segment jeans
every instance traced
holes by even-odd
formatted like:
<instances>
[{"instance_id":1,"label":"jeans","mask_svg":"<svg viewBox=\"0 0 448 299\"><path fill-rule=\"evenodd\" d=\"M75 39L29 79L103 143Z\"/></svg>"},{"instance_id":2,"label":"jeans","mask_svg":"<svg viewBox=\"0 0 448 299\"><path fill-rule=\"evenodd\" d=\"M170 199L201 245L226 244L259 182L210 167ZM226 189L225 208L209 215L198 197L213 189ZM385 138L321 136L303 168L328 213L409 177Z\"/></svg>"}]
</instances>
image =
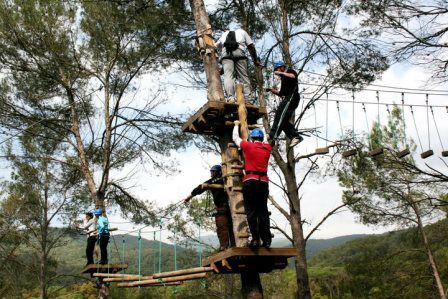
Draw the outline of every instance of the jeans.
<instances>
[{"instance_id":1,"label":"jeans","mask_svg":"<svg viewBox=\"0 0 448 299\"><path fill-rule=\"evenodd\" d=\"M259 241L260 237L264 244L270 244L272 239L270 229L270 223L269 214L267 206L269 191L268 183L263 181L250 179L244 182L243 189L244 205L247 217L249 228L253 239Z\"/></svg>"},{"instance_id":2,"label":"jeans","mask_svg":"<svg viewBox=\"0 0 448 299\"><path fill-rule=\"evenodd\" d=\"M242 83L244 87L244 92L245 100L248 101L251 93L251 87L249 75L248 70L248 61L244 53L241 49L234 50L231 56L225 53L225 48L223 51L223 57L221 61L223 67L224 75L224 89L228 97L235 97L235 79Z\"/></svg>"},{"instance_id":3,"label":"jeans","mask_svg":"<svg viewBox=\"0 0 448 299\"><path fill-rule=\"evenodd\" d=\"M108 262L107 248L109 241L110 236L108 235L99 235L98 237L98 241L101 255L100 264L107 264Z\"/></svg>"},{"instance_id":4,"label":"jeans","mask_svg":"<svg viewBox=\"0 0 448 299\"><path fill-rule=\"evenodd\" d=\"M292 116L299 104L300 98L299 94L297 93L292 95L286 96L284 98L279 105L276 111L273 124L271 128L270 139L272 140L278 137L281 133L282 130L288 138L292 139L295 137L299 137L300 135L294 125L291 121ZM281 119L284 109L285 112L281 121ZM285 109L288 103L290 101L289 105L285 111Z\"/></svg>"},{"instance_id":5,"label":"jeans","mask_svg":"<svg viewBox=\"0 0 448 299\"><path fill-rule=\"evenodd\" d=\"M87 239L86 256L87 260L87 264L93 264L94 262L93 254L94 254L95 245L97 241L97 237L95 236L89 236Z\"/></svg>"}]
</instances>

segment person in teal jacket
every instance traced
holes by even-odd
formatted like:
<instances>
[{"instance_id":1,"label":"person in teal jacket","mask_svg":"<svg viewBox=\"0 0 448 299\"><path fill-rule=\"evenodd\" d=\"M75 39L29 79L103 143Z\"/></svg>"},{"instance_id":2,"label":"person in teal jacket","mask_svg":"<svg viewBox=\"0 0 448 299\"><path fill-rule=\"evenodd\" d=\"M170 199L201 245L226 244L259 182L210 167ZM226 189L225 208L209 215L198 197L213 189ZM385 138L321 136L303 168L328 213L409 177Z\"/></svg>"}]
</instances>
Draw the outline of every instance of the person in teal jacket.
<instances>
[{"instance_id":1,"label":"person in teal jacket","mask_svg":"<svg viewBox=\"0 0 448 299\"><path fill-rule=\"evenodd\" d=\"M98 238L98 242L100 249L101 258L99 263L102 264L107 264L108 262L107 248L109 241L110 235L108 225L108 218L103 213L102 209L96 209L95 211L95 215L97 218L97 226Z\"/></svg>"}]
</instances>

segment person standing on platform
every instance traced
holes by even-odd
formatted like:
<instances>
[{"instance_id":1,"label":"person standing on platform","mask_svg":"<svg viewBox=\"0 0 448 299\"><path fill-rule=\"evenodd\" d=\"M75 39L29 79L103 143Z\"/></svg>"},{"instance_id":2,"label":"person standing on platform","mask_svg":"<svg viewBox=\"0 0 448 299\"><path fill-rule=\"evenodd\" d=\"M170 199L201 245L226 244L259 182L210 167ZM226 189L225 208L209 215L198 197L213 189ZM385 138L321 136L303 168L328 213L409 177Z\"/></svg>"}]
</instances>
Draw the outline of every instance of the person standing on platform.
<instances>
[{"instance_id":1,"label":"person standing on platform","mask_svg":"<svg viewBox=\"0 0 448 299\"><path fill-rule=\"evenodd\" d=\"M222 176L222 170L221 165L213 165L210 170L211 178L198 186L192 191L190 196L184 201L187 202L193 197L202 194L205 190L210 190L216 210L215 215L215 220L220 247L220 252L234 245L234 241L231 217L227 194L224 188L224 182ZM219 188L208 188L207 185L223 185Z\"/></svg>"},{"instance_id":2,"label":"person standing on platform","mask_svg":"<svg viewBox=\"0 0 448 299\"><path fill-rule=\"evenodd\" d=\"M94 259L93 257L94 253L95 245L97 241L97 227L96 220L91 212L87 212L83 221L83 226L78 228L84 231L84 232L87 236L86 256L87 260L86 266L91 265L89 264L94 264Z\"/></svg>"},{"instance_id":3,"label":"person standing on platform","mask_svg":"<svg viewBox=\"0 0 448 299\"><path fill-rule=\"evenodd\" d=\"M103 212L102 209L96 209L95 211L95 215L97 219L98 243L100 248L100 264L108 264L107 246L108 246L110 236L108 224L108 219Z\"/></svg>"},{"instance_id":4,"label":"person standing on platform","mask_svg":"<svg viewBox=\"0 0 448 299\"><path fill-rule=\"evenodd\" d=\"M245 52L246 48L248 50L254 62L255 66L260 66L261 62L257 56L256 49L253 41L247 32L243 29L229 30L227 29L215 43L215 47L221 50L221 55L220 62L222 63L224 80L224 90L225 90L228 102L235 102L235 78L242 83L244 87L244 94L246 101L252 102L255 96L251 95L252 91L249 75L247 58Z\"/></svg>"},{"instance_id":5,"label":"person standing on platform","mask_svg":"<svg viewBox=\"0 0 448 299\"><path fill-rule=\"evenodd\" d=\"M264 247L269 248L271 245L272 238L270 230L270 223L269 214L267 206L267 202L269 194L269 179L267 175L268 163L272 149L271 145L267 141L267 137L262 126L251 131L250 136L252 142L241 139L239 133L239 121L234 121L235 125L233 131L233 140L238 147L242 149L245 161L244 167L245 173L243 180L243 189L244 205L247 217L249 227L252 237L249 243L249 247L260 247L260 237Z\"/></svg>"},{"instance_id":6,"label":"person standing on platform","mask_svg":"<svg viewBox=\"0 0 448 299\"><path fill-rule=\"evenodd\" d=\"M285 133L286 137L291 140L290 147L293 147L302 141L303 141L303 138L291 121L292 116L299 104L300 98L298 90L298 75L296 71L290 68L287 68L285 63L281 61L274 63L274 74L281 77L281 86L280 90L269 88L267 90L278 96L282 99L276 110L274 120L269 137L271 142L275 142L282 130Z\"/></svg>"}]
</instances>

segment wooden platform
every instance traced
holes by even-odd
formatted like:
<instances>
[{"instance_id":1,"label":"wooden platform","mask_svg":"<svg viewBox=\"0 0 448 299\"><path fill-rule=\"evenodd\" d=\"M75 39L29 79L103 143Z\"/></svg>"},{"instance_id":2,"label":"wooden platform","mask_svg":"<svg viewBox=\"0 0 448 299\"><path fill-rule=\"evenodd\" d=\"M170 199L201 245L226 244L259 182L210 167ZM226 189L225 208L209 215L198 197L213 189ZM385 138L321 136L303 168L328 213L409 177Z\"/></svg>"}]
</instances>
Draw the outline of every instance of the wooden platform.
<instances>
[{"instance_id":1,"label":"wooden platform","mask_svg":"<svg viewBox=\"0 0 448 299\"><path fill-rule=\"evenodd\" d=\"M266 273L276 269L284 269L287 265L287 259L298 255L298 250L294 248L269 248L271 249L261 248L254 249L248 248L234 247L208 257L204 259L202 263L204 267L210 267L214 268L216 273L220 273L224 274L229 273L238 273L249 269L257 271L261 273Z\"/></svg>"},{"instance_id":2,"label":"wooden platform","mask_svg":"<svg viewBox=\"0 0 448 299\"><path fill-rule=\"evenodd\" d=\"M235 103L229 103L221 101L209 101L193 115L189 119L182 127L183 132L208 135L216 135L218 136L222 134L231 127L225 125L226 121L231 121L238 120L238 105ZM246 103L247 115L247 120L248 124L255 124L257 120L266 114L267 112L266 108L262 108L251 104Z\"/></svg>"},{"instance_id":3,"label":"wooden platform","mask_svg":"<svg viewBox=\"0 0 448 299\"><path fill-rule=\"evenodd\" d=\"M82 273L91 273L89 274L98 273L116 273L123 270L128 268L128 264L106 264L104 265L92 264L85 267L82 271Z\"/></svg>"}]
</instances>

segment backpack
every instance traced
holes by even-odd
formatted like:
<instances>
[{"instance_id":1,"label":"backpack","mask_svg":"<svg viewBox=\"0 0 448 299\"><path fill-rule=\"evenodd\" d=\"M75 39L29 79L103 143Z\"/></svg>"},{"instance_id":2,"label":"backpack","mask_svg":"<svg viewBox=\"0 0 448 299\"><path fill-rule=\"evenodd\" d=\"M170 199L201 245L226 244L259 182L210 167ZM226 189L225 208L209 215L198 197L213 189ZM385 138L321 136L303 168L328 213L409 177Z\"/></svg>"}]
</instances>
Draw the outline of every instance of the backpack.
<instances>
[{"instance_id":1,"label":"backpack","mask_svg":"<svg viewBox=\"0 0 448 299\"><path fill-rule=\"evenodd\" d=\"M235 50L239 48L239 45L236 39L235 31L229 31L229 32L226 37L226 39L224 43L224 45L227 54L230 54Z\"/></svg>"}]
</instances>

